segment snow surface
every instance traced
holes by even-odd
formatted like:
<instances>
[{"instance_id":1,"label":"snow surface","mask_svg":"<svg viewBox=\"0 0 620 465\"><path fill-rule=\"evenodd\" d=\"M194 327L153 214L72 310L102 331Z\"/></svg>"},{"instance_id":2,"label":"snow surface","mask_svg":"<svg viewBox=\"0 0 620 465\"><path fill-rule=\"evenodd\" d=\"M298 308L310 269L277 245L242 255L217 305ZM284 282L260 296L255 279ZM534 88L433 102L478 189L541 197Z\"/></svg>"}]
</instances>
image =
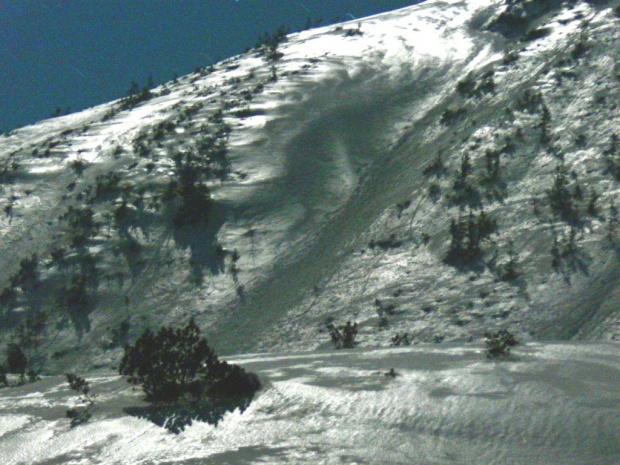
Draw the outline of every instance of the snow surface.
<instances>
[{"instance_id":1,"label":"snow surface","mask_svg":"<svg viewBox=\"0 0 620 465\"><path fill-rule=\"evenodd\" d=\"M191 463L620 464L620 363L618 344L591 341L620 341L620 248L608 238L610 202L620 205L620 183L606 171L603 154L620 125L620 27L612 8L618 2L567 2L532 22L547 35L524 41L508 39L485 29L506 7L501 0L432 1L393 12L291 35L279 48L283 58L273 62L255 50L154 89L153 98L123 111L119 101L18 129L0 137L0 291L13 289L13 298L0 297L0 332L5 343L36 316L45 323L26 338L28 358L48 376L74 370L88 379L99 396L91 421L71 430L64 411L79 404L61 377L49 376L34 384L0 390L0 464ZM124 342L133 340L145 328L184 323L193 316L219 354L268 353L231 358L259 374L265 386L245 412L228 413L217 427L198 421L177 436L133 414L145 406L139 393L110 371L118 364ZM498 219L499 227L477 268L465 269L445 264L450 220L467 212L448 199L464 153L470 156L476 182L484 171L486 151L503 150L500 161L506 190L501 198L483 198L484 210ZM231 168L226 177L208 181L214 203L207 228L188 234L171 229L169 206L162 205L162 194L174 176L177 153L196 153L217 134ZM555 236L564 245L571 227L551 212L547 195L561 157L570 177L570 188L597 189L599 213L587 217L577 230L575 256L553 271L549 252ZM530 342L516 350L515 359L497 363L486 360L478 343L485 332L508 327L521 341L588 340L588 344ZM325 322L358 322L358 347L352 351L315 352L331 346ZM88 311L78 317L62 309L67 283L80 274L89 274ZM85 207L93 208L94 232L83 246L73 246L68 212ZM540 110L522 106L525 91L540 93L551 115L550 146L541 144ZM468 76L478 83L491 71L495 89L473 98L458 94L456 85ZM512 283L501 280L501 270L511 241L518 254L520 277ZM38 253L37 284L18 283L20 263ZM133 222L124 229L115 222L114 214L125 199ZM408 333L413 347L386 349L395 333ZM423 174L441 153L446 175ZM446 109L465 111L454 123L440 123ZM119 175L119 186L104 189L100 180ZM429 197L431 182L443 191L439 200ZM235 249L239 255L236 276L230 271ZM222 246L223 263L216 263L216 245ZM392 308L382 322L377 308ZM123 321L129 322L127 335L119 336ZM519 56L506 64L507 51ZM397 377L384 376L393 367Z\"/></svg>"},{"instance_id":2,"label":"snow surface","mask_svg":"<svg viewBox=\"0 0 620 465\"><path fill-rule=\"evenodd\" d=\"M177 436L145 420L125 414L122 409L138 403L141 396L117 376L101 374L91 379L92 392L100 394L91 421L72 429L63 414L76 398L61 378L53 377L23 388L0 390L0 463L8 465L29 464L219 464L391 464L424 465L457 464L514 465L518 464L609 465L620 462L620 355L617 344L529 344L514 351L512 360L497 362L486 360L480 346L437 345L390 349L338 351L282 355L256 354L231 359L258 374L265 385L244 413L227 413L217 427L197 421ZM385 376L394 367L396 376Z\"/></svg>"}]
</instances>

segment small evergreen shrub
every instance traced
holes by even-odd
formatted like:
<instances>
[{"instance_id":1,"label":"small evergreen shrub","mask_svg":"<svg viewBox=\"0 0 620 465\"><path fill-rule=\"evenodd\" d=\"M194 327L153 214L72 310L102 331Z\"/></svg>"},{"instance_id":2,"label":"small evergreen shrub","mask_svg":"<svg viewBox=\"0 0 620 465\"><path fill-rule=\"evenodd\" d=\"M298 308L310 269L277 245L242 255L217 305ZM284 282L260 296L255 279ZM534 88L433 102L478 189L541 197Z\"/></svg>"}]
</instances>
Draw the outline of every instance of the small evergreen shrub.
<instances>
[{"instance_id":1,"label":"small evergreen shrub","mask_svg":"<svg viewBox=\"0 0 620 465\"><path fill-rule=\"evenodd\" d=\"M541 144L545 145L549 145L551 141L550 133L551 129L551 113L546 105L543 100L542 104L541 119L539 126L541 131L540 140Z\"/></svg>"},{"instance_id":2,"label":"small evergreen shrub","mask_svg":"<svg viewBox=\"0 0 620 465\"><path fill-rule=\"evenodd\" d=\"M83 159L79 158L75 159L70 162L70 166L78 176L81 176L86 168L86 163Z\"/></svg>"},{"instance_id":3,"label":"small evergreen shrub","mask_svg":"<svg viewBox=\"0 0 620 465\"><path fill-rule=\"evenodd\" d=\"M0 385L1 383L3 387L8 387L9 385L7 375L8 370L7 370L6 366L2 365L0 365Z\"/></svg>"},{"instance_id":4,"label":"small evergreen shrub","mask_svg":"<svg viewBox=\"0 0 620 465\"><path fill-rule=\"evenodd\" d=\"M75 316L82 315L86 312L89 306L89 295L87 290L88 278L83 275L75 275L72 276L68 285L63 288L58 300L59 305L67 311L69 315Z\"/></svg>"},{"instance_id":5,"label":"small evergreen shrub","mask_svg":"<svg viewBox=\"0 0 620 465\"><path fill-rule=\"evenodd\" d=\"M91 410L94 405L94 399L98 396L90 392L90 385L85 379L73 373L67 373L66 378L69 385L70 389L81 395L79 401L88 405L85 406L77 407L66 410L66 416L71 419L71 427L74 427L86 422L90 419L92 415Z\"/></svg>"},{"instance_id":6,"label":"small evergreen shrub","mask_svg":"<svg viewBox=\"0 0 620 465\"><path fill-rule=\"evenodd\" d=\"M518 254L515 250L513 241L510 241L508 245L507 255L508 259L506 263L501 267L501 280L509 282L516 280L520 275L518 268Z\"/></svg>"},{"instance_id":7,"label":"small evergreen shrub","mask_svg":"<svg viewBox=\"0 0 620 465\"><path fill-rule=\"evenodd\" d=\"M556 168L552 187L547 192L550 207L553 213L559 215L564 222L575 225L581 222L579 203L583 197L583 193L579 184L576 180L572 184L572 189L566 169L564 165L560 164Z\"/></svg>"},{"instance_id":8,"label":"small evergreen shrub","mask_svg":"<svg viewBox=\"0 0 620 465\"><path fill-rule=\"evenodd\" d=\"M518 343L514 335L507 330L503 329L497 332L485 334L485 341L486 347L485 351L486 357L491 359L504 358L508 357L510 354L511 347L515 347Z\"/></svg>"},{"instance_id":9,"label":"small evergreen shrub","mask_svg":"<svg viewBox=\"0 0 620 465\"><path fill-rule=\"evenodd\" d=\"M441 187L438 183L434 182L433 182L429 184L428 189L428 195L431 200L431 201L435 202L439 200L441 196L442 192Z\"/></svg>"},{"instance_id":10,"label":"small evergreen shrub","mask_svg":"<svg viewBox=\"0 0 620 465\"><path fill-rule=\"evenodd\" d=\"M39 281L38 267L39 263L38 257L35 252L30 258L25 258L20 261L20 269L17 275L12 280L13 287L18 286L25 290L28 289L32 289L38 287Z\"/></svg>"},{"instance_id":11,"label":"small evergreen shrub","mask_svg":"<svg viewBox=\"0 0 620 465\"><path fill-rule=\"evenodd\" d=\"M598 215L599 211L597 204L598 199L600 198L600 194L592 187L590 190L590 195L588 200L587 207L586 212L587 210L588 215L593 216L593 217Z\"/></svg>"},{"instance_id":12,"label":"small evergreen shrub","mask_svg":"<svg viewBox=\"0 0 620 465\"><path fill-rule=\"evenodd\" d=\"M607 219L607 233L606 235L609 242L614 245L618 242L618 232L620 223L618 210L612 198L610 204Z\"/></svg>"},{"instance_id":13,"label":"small evergreen shrub","mask_svg":"<svg viewBox=\"0 0 620 465\"><path fill-rule=\"evenodd\" d=\"M26 370L28 365L28 361L26 356L20 347L16 343L12 343L8 345L7 354L7 364L8 372L11 373L18 374L20 377L20 383L23 384L25 383L25 378Z\"/></svg>"},{"instance_id":14,"label":"small evergreen shrub","mask_svg":"<svg viewBox=\"0 0 620 465\"><path fill-rule=\"evenodd\" d=\"M397 333L392 337L390 346L393 347L405 346L409 346L411 343L409 339L408 333L399 334L401 333Z\"/></svg>"},{"instance_id":15,"label":"small evergreen shrub","mask_svg":"<svg viewBox=\"0 0 620 465\"><path fill-rule=\"evenodd\" d=\"M355 340L358 332L357 323L348 322L344 325L337 327L331 323L327 324L331 339L336 349L348 349L353 348L356 344Z\"/></svg>"},{"instance_id":16,"label":"small evergreen shrub","mask_svg":"<svg viewBox=\"0 0 620 465\"><path fill-rule=\"evenodd\" d=\"M519 60L519 52L516 50L505 51L505 53L502 61L503 65L507 66Z\"/></svg>"}]
</instances>

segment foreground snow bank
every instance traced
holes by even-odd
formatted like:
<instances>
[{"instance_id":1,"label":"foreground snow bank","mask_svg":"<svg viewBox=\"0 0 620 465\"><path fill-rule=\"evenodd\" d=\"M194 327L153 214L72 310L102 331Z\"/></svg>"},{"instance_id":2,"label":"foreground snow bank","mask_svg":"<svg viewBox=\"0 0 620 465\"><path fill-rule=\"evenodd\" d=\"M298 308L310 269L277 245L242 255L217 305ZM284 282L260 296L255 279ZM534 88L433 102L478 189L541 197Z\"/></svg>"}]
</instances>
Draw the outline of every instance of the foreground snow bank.
<instances>
[{"instance_id":1,"label":"foreground snow bank","mask_svg":"<svg viewBox=\"0 0 620 465\"><path fill-rule=\"evenodd\" d=\"M608 464L620 462L620 349L614 344L531 344L517 349L513 360L502 362L486 361L481 347L445 345L421 346L399 349L359 350L289 355L247 355L231 360L259 374L265 387L245 412L227 413L217 427L198 421L177 436L142 419L126 415L122 409L140 404L140 395L115 375L86 376L100 396L92 421L72 430L63 413L75 398L60 378L50 378L23 388L0 390L0 464L162 463L222 464L252 463L501 464ZM396 377L385 375L394 367Z\"/></svg>"}]
</instances>

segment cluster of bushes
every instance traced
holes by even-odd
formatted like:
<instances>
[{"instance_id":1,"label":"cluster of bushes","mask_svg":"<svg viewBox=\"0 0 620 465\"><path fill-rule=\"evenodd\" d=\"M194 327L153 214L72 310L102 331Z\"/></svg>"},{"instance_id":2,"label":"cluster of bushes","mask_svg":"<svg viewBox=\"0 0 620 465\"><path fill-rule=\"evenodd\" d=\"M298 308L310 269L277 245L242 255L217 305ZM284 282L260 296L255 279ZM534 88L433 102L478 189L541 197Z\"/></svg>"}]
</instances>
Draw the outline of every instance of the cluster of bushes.
<instances>
[{"instance_id":1,"label":"cluster of bushes","mask_svg":"<svg viewBox=\"0 0 620 465\"><path fill-rule=\"evenodd\" d=\"M106 174L98 175L95 180L95 187L94 200L101 200L107 198L115 198L118 194L120 190L120 185L121 177L120 173L110 172Z\"/></svg>"},{"instance_id":2,"label":"cluster of bushes","mask_svg":"<svg viewBox=\"0 0 620 465\"><path fill-rule=\"evenodd\" d=\"M595 189L591 188L588 196L585 195L575 172L570 173L570 177L563 163L560 163L555 170L552 187L547 192L547 197L552 213L559 216L562 220L571 225L576 226L582 224L584 215L596 216L598 212L597 202L600 196Z\"/></svg>"},{"instance_id":3,"label":"cluster of bushes","mask_svg":"<svg viewBox=\"0 0 620 465\"><path fill-rule=\"evenodd\" d=\"M479 184L485 189L486 197L490 200L502 200L506 194L506 184L502 178L500 160L501 150L487 150L485 153L485 170L479 180Z\"/></svg>"},{"instance_id":4,"label":"cluster of bushes","mask_svg":"<svg viewBox=\"0 0 620 465\"><path fill-rule=\"evenodd\" d=\"M411 343L409 339L408 333L399 334L401 333L397 333L392 337L390 346L393 347L405 346L409 346Z\"/></svg>"},{"instance_id":5,"label":"cluster of bushes","mask_svg":"<svg viewBox=\"0 0 620 465\"><path fill-rule=\"evenodd\" d=\"M94 219L94 211L89 207L77 207L69 206L68 211L59 217L59 220L67 222L72 243L74 247L81 247L85 246L89 239L97 232L98 226Z\"/></svg>"},{"instance_id":6,"label":"cluster of bushes","mask_svg":"<svg viewBox=\"0 0 620 465\"><path fill-rule=\"evenodd\" d=\"M142 102L147 101L151 99L153 95L150 89L154 88L154 84L152 76L150 75L146 85L141 88L137 82L132 80L127 96L120 101L122 111L123 110L130 109Z\"/></svg>"},{"instance_id":7,"label":"cluster of bushes","mask_svg":"<svg viewBox=\"0 0 620 465\"><path fill-rule=\"evenodd\" d=\"M460 168L453 182L452 191L450 195L450 200L453 204L461 206L466 205L472 207L477 207L481 205L480 194L470 178L473 171L473 167L468 152L462 155Z\"/></svg>"},{"instance_id":8,"label":"cluster of bushes","mask_svg":"<svg viewBox=\"0 0 620 465\"><path fill-rule=\"evenodd\" d=\"M526 89L518 100L515 105L517 110L527 112L532 114L539 110L542 106L544 102L542 94L539 90Z\"/></svg>"},{"instance_id":9,"label":"cluster of bushes","mask_svg":"<svg viewBox=\"0 0 620 465\"><path fill-rule=\"evenodd\" d=\"M469 265L479 260L483 255L482 243L487 240L497 229L497 222L482 210L476 215L470 210L466 218L459 216L458 219L452 219L450 227L451 243L447 255L445 259L446 263L453 265Z\"/></svg>"},{"instance_id":10,"label":"cluster of bushes","mask_svg":"<svg viewBox=\"0 0 620 465\"><path fill-rule=\"evenodd\" d=\"M13 182L15 178L17 169L19 168L19 164L15 161L12 161L10 164L7 160L0 168L0 184L9 184Z\"/></svg>"},{"instance_id":11,"label":"cluster of bushes","mask_svg":"<svg viewBox=\"0 0 620 465\"><path fill-rule=\"evenodd\" d=\"M356 344L355 340L358 332L358 328L357 323L352 323L348 320L346 325L336 326L332 323L328 323L327 327L333 344L336 349L349 349L354 348Z\"/></svg>"},{"instance_id":12,"label":"cluster of bushes","mask_svg":"<svg viewBox=\"0 0 620 465\"><path fill-rule=\"evenodd\" d=\"M515 149L513 142L509 141L503 148L485 151L485 168L477 178L473 177L474 168L469 153L463 153L459 168L455 173L451 190L448 195L448 200L453 204L461 207L480 208L482 204L482 195L478 188L482 188L485 196L489 201L501 201L506 195L506 184L502 177L501 168L501 153L513 153ZM448 172L440 156L422 171L425 176L433 176L439 178ZM436 182L430 182L428 189L429 198L434 201L438 200L442 192L441 186Z\"/></svg>"},{"instance_id":13,"label":"cluster of bushes","mask_svg":"<svg viewBox=\"0 0 620 465\"><path fill-rule=\"evenodd\" d=\"M579 250L577 246L577 231L575 227L571 226L568 234L559 239L554 233L552 248L551 246L552 267L554 271L558 272L562 270L562 264L567 263L571 269L575 269L579 264Z\"/></svg>"},{"instance_id":14,"label":"cluster of bushes","mask_svg":"<svg viewBox=\"0 0 620 465\"><path fill-rule=\"evenodd\" d=\"M385 251L391 249L398 248L402 246L402 242L395 234L391 234L387 239L383 239L377 240L372 239L369 242L369 248L374 250L376 246L377 247Z\"/></svg>"},{"instance_id":15,"label":"cluster of bushes","mask_svg":"<svg viewBox=\"0 0 620 465\"><path fill-rule=\"evenodd\" d=\"M273 33L266 32L264 35L259 37L255 46L255 49L266 52L266 59L273 61L279 60L283 56L282 53L278 52L278 47L281 43L285 42L289 31L286 27L282 25Z\"/></svg>"},{"instance_id":16,"label":"cluster of bushes","mask_svg":"<svg viewBox=\"0 0 620 465\"><path fill-rule=\"evenodd\" d=\"M461 119L467 113L466 109L462 107L456 108L448 108L443 111L440 117L440 123L445 126L449 126L455 123Z\"/></svg>"},{"instance_id":17,"label":"cluster of bushes","mask_svg":"<svg viewBox=\"0 0 620 465\"><path fill-rule=\"evenodd\" d=\"M432 163L427 166L423 169L423 174L428 177L432 176L439 177L443 176L447 173L447 169L443 160L441 153L438 153Z\"/></svg>"},{"instance_id":18,"label":"cluster of bushes","mask_svg":"<svg viewBox=\"0 0 620 465\"><path fill-rule=\"evenodd\" d=\"M363 33L361 29L361 23L362 22L358 23L358 27L356 28L343 29L344 35L346 37L364 36L363 35Z\"/></svg>"}]
</instances>

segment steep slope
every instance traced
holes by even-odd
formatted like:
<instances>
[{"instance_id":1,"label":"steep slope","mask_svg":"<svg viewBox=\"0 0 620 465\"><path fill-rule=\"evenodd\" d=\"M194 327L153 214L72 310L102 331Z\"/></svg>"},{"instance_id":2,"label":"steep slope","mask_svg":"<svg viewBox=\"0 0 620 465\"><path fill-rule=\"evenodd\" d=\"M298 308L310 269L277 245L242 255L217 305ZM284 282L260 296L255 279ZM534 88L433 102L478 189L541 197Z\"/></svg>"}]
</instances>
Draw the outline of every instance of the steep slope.
<instances>
[{"instance_id":1,"label":"steep slope","mask_svg":"<svg viewBox=\"0 0 620 465\"><path fill-rule=\"evenodd\" d=\"M619 204L620 153L611 136L620 126L618 21L611 2L601 3L479 0L475 2L431 2L354 22L302 32L152 90L76 114L42 122L0 137L0 181L3 194L0 251L1 325L4 336L17 338L40 367L108 366L117 362L121 346L146 328L195 317L219 352L315 348L328 343L325 321L358 321L361 345L388 345L393 334L408 332L414 341L477 339L490 328L509 327L523 339L556 338L614 339L620 337L618 250L612 203ZM471 227L482 211L498 224L487 238ZM508 244L513 244L516 273L506 275ZM449 230L452 218L464 238L458 245ZM556 260L550 252L556 237ZM591 188L599 198L590 202Z\"/></svg>"}]
</instances>

